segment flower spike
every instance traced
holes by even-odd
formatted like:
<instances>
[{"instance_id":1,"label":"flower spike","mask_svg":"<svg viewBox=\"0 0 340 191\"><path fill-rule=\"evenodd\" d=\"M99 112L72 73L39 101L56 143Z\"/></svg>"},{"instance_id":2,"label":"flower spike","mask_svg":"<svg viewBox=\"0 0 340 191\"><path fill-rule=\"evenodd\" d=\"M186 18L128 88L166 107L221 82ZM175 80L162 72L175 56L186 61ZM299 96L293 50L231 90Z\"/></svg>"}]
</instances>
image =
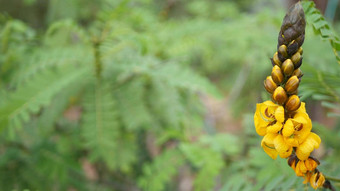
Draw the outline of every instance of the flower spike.
<instances>
[{"instance_id":1,"label":"flower spike","mask_svg":"<svg viewBox=\"0 0 340 191\"><path fill-rule=\"evenodd\" d=\"M304 102L301 102L299 96L297 95L300 82L303 75L301 69L303 51L302 46L305 36L305 29L306 23L303 9L299 2L290 8L283 20L278 39L277 51L271 59L273 67L271 74L264 82L264 86L267 92L271 94L272 101L266 101L257 105L256 111L254 116L255 128L257 133L263 137L261 144L264 151L274 160L279 156L288 159L288 165L295 171L296 175L304 178L304 184L308 183L315 189L322 187L326 187L330 182L326 180L324 176L316 167L321 164L318 160L310 156L311 152L319 147L321 140L319 136L311 131L312 127L312 123L306 111Z\"/></svg>"}]
</instances>

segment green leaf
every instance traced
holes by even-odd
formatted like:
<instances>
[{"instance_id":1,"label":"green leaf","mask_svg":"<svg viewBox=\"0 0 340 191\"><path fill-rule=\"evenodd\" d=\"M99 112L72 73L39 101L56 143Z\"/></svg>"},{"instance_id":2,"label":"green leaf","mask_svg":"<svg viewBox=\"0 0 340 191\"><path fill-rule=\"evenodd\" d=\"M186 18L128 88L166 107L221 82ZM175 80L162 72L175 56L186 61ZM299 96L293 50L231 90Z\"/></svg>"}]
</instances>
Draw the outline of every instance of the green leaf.
<instances>
[{"instance_id":1,"label":"green leaf","mask_svg":"<svg viewBox=\"0 0 340 191\"><path fill-rule=\"evenodd\" d=\"M84 119L83 124L82 134L86 142L85 141L86 148L88 148L90 152L90 157L92 161L98 161L98 159L103 159L110 169L117 169L129 172L131 163L135 161L135 151L134 144L131 148L131 143L134 143L134 137L128 134L122 135L118 118L118 110L116 101L110 93L110 84L98 81L95 84L87 88L88 90L85 99L84 109L85 111L83 118Z\"/></svg>"},{"instance_id":2,"label":"green leaf","mask_svg":"<svg viewBox=\"0 0 340 191\"><path fill-rule=\"evenodd\" d=\"M159 191L166 190L166 184L170 183L171 179L172 181L173 176L177 174L179 170L179 168L183 163L184 162L183 155L176 149L170 149L165 151L158 156L154 159L153 159L152 163L144 165L143 168L143 175L142 177L138 179L138 184L143 190L152 191Z\"/></svg>"},{"instance_id":3,"label":"green leaf","mask_svg":"<svg viewBox=\"0 0 340 191\"><path fill-rule=\"evenodd\" d=\"M152 76L156 78L157 79L164 79L169 84L172 86L190 90L191 91L198 92L202 92L211 94L217 97L221 96L219 92L214 85L211 84L208 80L201 76L196 74L188 68L182 67L179 66L173 63L167 63L152 72Z\"/></svg>"},{"instance_id":4,"label":"green leaf","mask_svg":"<svg viewBox=\"0 0 340 191\"><path fill-rule=\"evenodd\" d=\"M320 35L323 39L330 42L331 46L335 49L335 56L338 60L338 64L340 64L340 58L338 54L336 54L337 51L340 51L339 47L336 42L336 41L340 40L338 36L331 27L320 12L315 6L314 2L306 1L302 1L302 4L305 10L306 20L307 18L307 23L311 24L316 34Z\"/></svg>"},{"instance_id":5,"label":"green leaf","mask_svg":"<svg viewBox=\"0 0 340 191\"><path fill-rule=\"evenodd\" d=\"M85 66L80 69L71 65L55 68L55 70L47 69L36 75L34 75L30 81L23 85L18 87L16 91L9 94L7 99L5 103L1 106L0 111L0 122L1 128L8 126L12 128L20 128L23 122L27 122L30 118L30 114L38 112L39 108L43 107L49 104L54 96L68 86L73 83L77 83L79 79L82 80L87 73L89 68Z\"/></svg>"},{"instance_id":6,"label":"green leaf","mask_svg":"<svg viewBox=\"0 0 340 191\"><path fill-rule=\"evenodd\" d=\"M139 80L134 80L128 83L126 83L113 92L116 96L118 101L117 105L120 111L120 115L124 124L127 129L131 131L135 130L139 128L147 127L151 126L152 118L147 106L146 97L146 92L144 83L142 79L137 79Z\"/></svg>"}]
</instances>

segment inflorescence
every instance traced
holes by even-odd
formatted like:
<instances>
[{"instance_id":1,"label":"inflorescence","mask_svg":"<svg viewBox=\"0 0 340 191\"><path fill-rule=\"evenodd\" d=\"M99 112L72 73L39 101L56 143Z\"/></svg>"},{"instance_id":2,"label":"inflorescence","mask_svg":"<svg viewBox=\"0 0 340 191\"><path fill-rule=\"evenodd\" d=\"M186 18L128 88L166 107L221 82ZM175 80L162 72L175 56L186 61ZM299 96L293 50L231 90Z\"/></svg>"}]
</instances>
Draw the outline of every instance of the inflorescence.
<instances>
[{"instance_id":1,"label":"inflorescence","mask_svg":"<svg viewBox=\"0 0 340 191\"><path fill-rule=\"evenodd\" d=\"M276 159L278 154L282 158L287 158L289 166L294 170L297 176L304 177L304 184L309 183L315 190L325 184L325 176L316 168L320 163L318 160L310 156L311 152L319 147L321 140L319 136L312 132L312 123L305 109L305 103L300 101L298 94L298 87L303 75L300 68L302 61L302 56L303 52L302 45L304 41L306 24L304 12L300 2L290 8L284 18L278 38L278 43L277 50L271 60L273 66L271 74L264 82L264 87L272 96L272 100L257 104L256 111L254 117L256 131L262 138L261 145L264 150L271 158Z\"/></svg>"}]
</instances>

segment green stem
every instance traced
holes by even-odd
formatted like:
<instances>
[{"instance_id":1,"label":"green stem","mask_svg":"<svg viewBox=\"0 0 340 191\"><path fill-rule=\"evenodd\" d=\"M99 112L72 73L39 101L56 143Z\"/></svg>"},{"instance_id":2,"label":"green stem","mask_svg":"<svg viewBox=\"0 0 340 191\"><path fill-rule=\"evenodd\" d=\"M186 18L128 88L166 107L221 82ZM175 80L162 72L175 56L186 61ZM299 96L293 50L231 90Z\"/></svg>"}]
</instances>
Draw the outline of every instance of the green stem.
<instances>
[{"instance_id":1,"label":"green stem","mask_svg":"<svg viewBox=\"0 0 340 191\"><path fill-rule=\"evenodd\" d=\"M324 175L325 179L332 181L339 182L340 182L340 178L333 177Z\"/></svg>"},{"instance_id":2,"label":"green stem","mask_svg":"<svg viewBox=\"0 0 340 191\"><path fill-rule=\"evenodd\" d=\"M101 43L99 39L95 38L93 40L93 47L94 51L95 63L94 61L96 75L97 79L100 79L101 77L102 66L100 57L100 53L99 49L100 43Z\"/></svg>"}]
</instances>

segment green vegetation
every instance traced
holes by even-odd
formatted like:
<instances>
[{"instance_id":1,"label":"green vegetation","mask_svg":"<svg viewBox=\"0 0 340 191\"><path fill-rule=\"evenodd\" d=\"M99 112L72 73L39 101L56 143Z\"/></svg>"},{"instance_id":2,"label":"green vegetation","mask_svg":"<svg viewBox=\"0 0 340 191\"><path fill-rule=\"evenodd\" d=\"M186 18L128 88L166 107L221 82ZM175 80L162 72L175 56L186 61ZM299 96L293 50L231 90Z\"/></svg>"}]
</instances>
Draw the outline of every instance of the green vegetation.
<instances>
[{"instance_id":1,"label":"green vegetation","mask_svg":"<svg viewBox=\"0 0 340 191\"><path fill-rule=\"evenodd\" d=\"M1 10L0 17L0 169L0 190L102 190L130 191L195 190L199 191L216 190L303 190L302 179L296 177L285 161L280 159L274 161L263 152L260 146L260 137L256 135L253 123L253 115L256 104L265 98L263 80L272 67L269 59L276 50L277 36L285 11L279 3L265 0L212 1L198 0L176 1L126 0L68 0L60 1L26 0L6 1L5 10ZM325 110L318 113L312 112L313 127L323 141L321 151L316 153L321 160L320 170L329 176L340 177L339 153L340 126L339 122L340 86L338 55L334 56L333 50L340 50L338 37L312 3L304 2L308 24L304 49L304 62L302 69L305 74L300 86L301 97L315 108ZM326 119L333 123L321 123ZM23 11L12 7L22 7ZM329 118L323 115L327 112Z\"/></svg>"}]
</instances>

